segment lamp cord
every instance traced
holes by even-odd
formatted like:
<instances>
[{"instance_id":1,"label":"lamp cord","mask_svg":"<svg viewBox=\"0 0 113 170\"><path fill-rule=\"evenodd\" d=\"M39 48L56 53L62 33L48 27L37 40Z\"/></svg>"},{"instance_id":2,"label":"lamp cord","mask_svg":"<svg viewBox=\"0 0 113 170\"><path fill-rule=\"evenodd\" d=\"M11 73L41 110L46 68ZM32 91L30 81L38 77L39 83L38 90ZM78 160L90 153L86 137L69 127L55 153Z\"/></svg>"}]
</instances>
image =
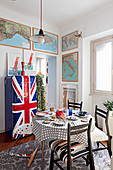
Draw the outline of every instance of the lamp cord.
<instances>
[{"instance_id":1,"label":"lamp cord","mask_svg":"<svg viewBox=\"0 0 113 170\"><path fill-rule=\"evenodd\" d=\"M42 30L42 0L41 1L40 6L41 4L40 16L40 23L41 23L40 27Z\"/></svg>"}]
</instances>

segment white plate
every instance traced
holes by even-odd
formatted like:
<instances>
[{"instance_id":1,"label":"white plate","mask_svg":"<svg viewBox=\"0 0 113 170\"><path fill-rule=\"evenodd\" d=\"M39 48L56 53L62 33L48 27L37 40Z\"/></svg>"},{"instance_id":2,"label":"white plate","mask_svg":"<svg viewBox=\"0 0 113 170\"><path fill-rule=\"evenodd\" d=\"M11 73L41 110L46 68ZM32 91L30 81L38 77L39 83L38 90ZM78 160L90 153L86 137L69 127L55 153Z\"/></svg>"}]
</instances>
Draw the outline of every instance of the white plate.
<instances>
[{"instance_id":1,"label":"white plate","mask_svg":"<svg viewBox=\"0 0 113 170\"><path fill-rule=\"evenodd\" d=\"M47 115L46 113L38 113L37 116L39 117L43 117Z\"/></svg>"},{"instance_id":2,"label":"white plate","mask_svg":"<svg viewBox=\"0 0 113 170\"><path fill-rule=\"evenodd\" d=\"M61 126L66 124L67 123L62 121L64 120L59 121L61 120L55 120L53 123L56 125L60 125L58 126L62 125Z\"/></svg>"},{"instance_id":3,"label":"white plate","mask_svg":"<svg viewBox=\"0 0 113 170\"><path fill-rule=\"evenodd\" d=\"M88 119L85 119L85 118L80 121L82 122L88 122Z\"/></svg>"},{"instance_id":4,"label":"white plate","mask_svg":"<svg viewBox=\"0 0 113 170\"><path fill-rule=\"evenodd\" d=\"M82 115L84 116L80 115L78 116L81 118L87 118L89 116L87 115Z\"/></svg>"},{"instance_id":5,"label":"white plate","mask_svg":"<svg viewBox=\"0 0 113 170\"><path fill-rule=\"evenodd\" d=\"M68 116L67 119L70 120L79 120L74 116Z\"/></svg>"}]
</instances>

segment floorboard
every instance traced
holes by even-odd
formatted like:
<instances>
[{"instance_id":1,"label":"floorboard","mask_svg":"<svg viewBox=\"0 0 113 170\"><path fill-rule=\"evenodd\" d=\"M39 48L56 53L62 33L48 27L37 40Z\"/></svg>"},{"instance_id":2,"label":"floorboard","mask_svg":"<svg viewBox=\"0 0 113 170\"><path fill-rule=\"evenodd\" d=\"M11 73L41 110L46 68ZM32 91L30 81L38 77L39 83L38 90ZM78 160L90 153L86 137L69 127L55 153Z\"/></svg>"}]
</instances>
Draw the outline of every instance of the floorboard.
<instances>
[{"instance_id":1,"label":"floorboard","mask_svg":"<svg viewBox=\"0 0 113 170\"><path fill-rule=\"evenodd\" d=\"M14 140L13 140L4 132L5 133L0 133L0 152L5 150L9 149L14 142ZM35 136L32 134L30 135L20 139L15 143L13 147L19 145L26 143L30 141L35 140ZM106 145L107 145L107 142L102 142Z\"/></svg>"},{"instance_id":2,"label":"floorboard","mask_svg":"<svg viewBox=\"0 0 113 170\"><path fill-rule=\"evenodd\" d=\"M5 133L0 133L0 152L5 150L9 149L14 142L14 140L13 140L4 132ZM30 141L35 140L35 136L32 134L30 135L20 139L15 143L13 147L19 145L24 144L22 143L26 143Z\"/></svg>"}]
</instances>

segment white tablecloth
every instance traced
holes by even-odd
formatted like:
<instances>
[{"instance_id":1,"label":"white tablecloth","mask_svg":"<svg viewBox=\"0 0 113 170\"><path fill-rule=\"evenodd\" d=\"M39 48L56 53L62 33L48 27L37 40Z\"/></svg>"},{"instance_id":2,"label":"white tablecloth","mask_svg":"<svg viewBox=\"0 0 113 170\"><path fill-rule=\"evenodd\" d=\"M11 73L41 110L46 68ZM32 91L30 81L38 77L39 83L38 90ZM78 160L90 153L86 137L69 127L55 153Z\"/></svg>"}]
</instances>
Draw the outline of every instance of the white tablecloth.
<instances>
[{"instance_id":1,"label":"white tablecloth","mask_svg":"<svg viewBox=\"0 0 113 170\"><path fill-rule=\"evenodd\" d=\"M54 138L55 139L60 139L67 140L67 128L68 120L66 124L67 125L61 126L57 126L53 125L53 124L52 120L50 124L44 124L43 121L45 120L36 120L34 116L33 121L33 126L32 131L38 141L40 142L46 139ZM78 135L73 136L73 137L75 140L80 142L83 143L87 144L86 135L87 134L83 133ZM93 131L95 127L94 118L92 116L88 115L88 119L92 118L93 122L92 120L92 124L91 131ZM77 118L79 119L75 121L73 121L75 125L78 125L83 124L85 123L81 122L81 118ZM71 122L70 120L69 122Z\"/></svg>"}]
</instances>

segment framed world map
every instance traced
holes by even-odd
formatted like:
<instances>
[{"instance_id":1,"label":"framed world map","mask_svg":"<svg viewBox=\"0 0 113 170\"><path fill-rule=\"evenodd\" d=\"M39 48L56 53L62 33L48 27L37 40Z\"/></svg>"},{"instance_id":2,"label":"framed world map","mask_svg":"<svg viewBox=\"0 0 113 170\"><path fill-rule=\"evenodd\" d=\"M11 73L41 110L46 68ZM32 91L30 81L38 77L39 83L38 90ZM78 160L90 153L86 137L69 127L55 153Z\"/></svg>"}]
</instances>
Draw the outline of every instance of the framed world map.
<instances>
[{"instance_id":1,"label":"framed world map","mask_svg":"<svg viewBox=\"0 0 113 170\"><path fill-rule=\"evenodd\" d=\"M0 18L0 45L2 45L14 47L25 49L29 49L30 51L31 47L31 43L30 39L31 33L31 28L28 26L18 23L2 18Z\"/></svg>"},{"instance_id":2,"label":"framed world map","mask_svg":"<svg viewBox=\"0 0 113 170\"><path fill-rule=\"evenodd\" d=\"M78 82L78 52L74 52L72 53L67 54L63 55L62 56L62 81L65 82Z\"/></svg>"},{"instance_id":3,"label":"framed world map","mask_svg":"<svg viewBox=\"0 0 113 170\"><path fill-rule=\"evenodd\" d=\"M76 48L78 48L78 37L75 37L78 35L78 31L74 31L76 32L73 32L62 37L62 52Z\"/></svg>"},{"instance_id":4,"label":"framed world map","mask_svg":"<svg viewBox=\"0 0 113 170\"><path fill-rule=\"evenodd\" d=\"M58 35L45 31L44 30L44 34L52 37L53 41L52 39L52 42L42 44L40 43L33 42L33 50L41 52L49 53L58 55L56 54L58 54ZM39 33L39 29L35 28L33 28L32 33L34 35Z\"/></svg>"}]
</instances>

